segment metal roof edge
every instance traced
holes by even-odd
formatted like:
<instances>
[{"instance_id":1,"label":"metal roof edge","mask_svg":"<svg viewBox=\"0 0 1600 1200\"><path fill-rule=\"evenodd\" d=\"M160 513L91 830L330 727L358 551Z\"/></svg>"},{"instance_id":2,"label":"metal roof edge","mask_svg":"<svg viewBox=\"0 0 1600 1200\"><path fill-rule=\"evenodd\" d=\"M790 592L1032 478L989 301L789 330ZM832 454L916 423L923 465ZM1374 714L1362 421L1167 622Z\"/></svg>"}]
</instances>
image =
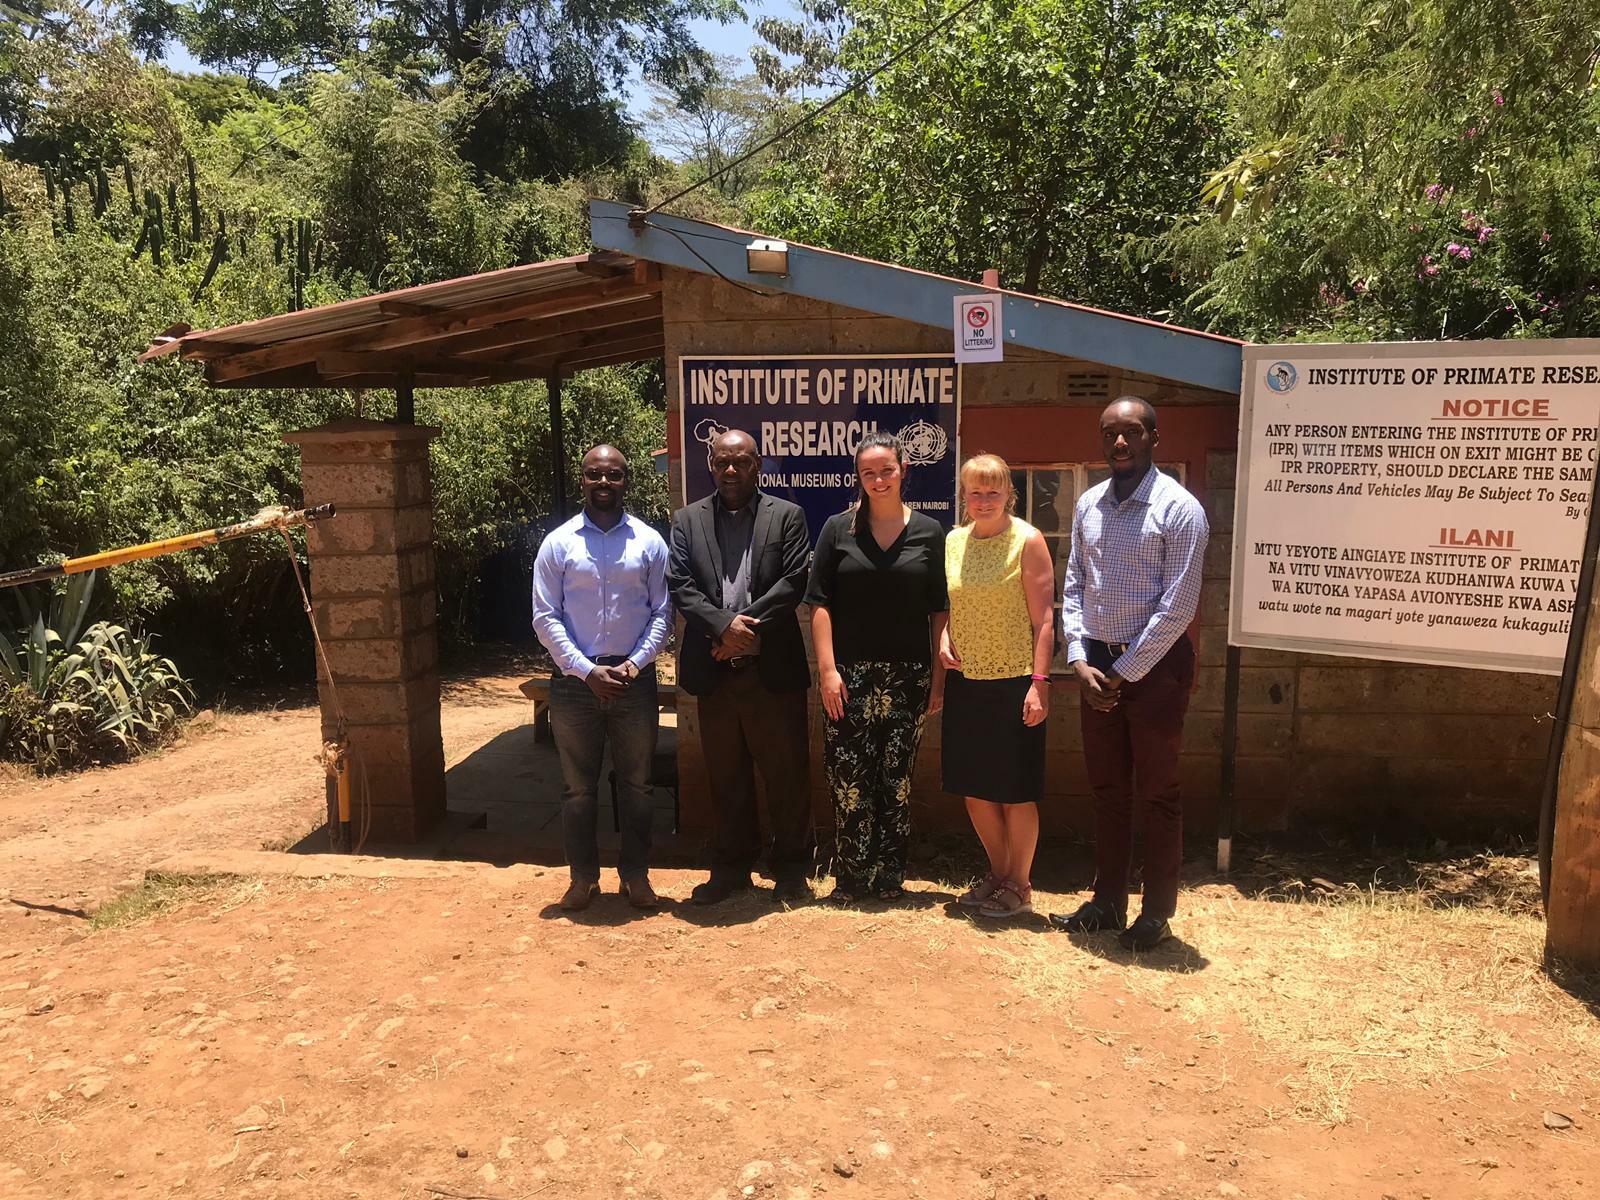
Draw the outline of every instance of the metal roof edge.
<instances>
[{"instance_id":1,"label":"metal roof edge","mask_svg":"<svg viewBox=\"0 0 1600 1200\"><path fill-rule=\"evenodd\" d=\"M753 275L747 271L744 251L750 237L769 236L659 213L651 214L639 230L629 225L629 205L597 199L590 201L591 238L596 247L723 278L770 293L787 293L940 328L952 328L954 296L991 290L974 283L789 242L789 276ZM1010 343L1232 394L1240 391L1243 343L1227 337L1002 289L1002 326Z\"/></svg>"}]
</instances>

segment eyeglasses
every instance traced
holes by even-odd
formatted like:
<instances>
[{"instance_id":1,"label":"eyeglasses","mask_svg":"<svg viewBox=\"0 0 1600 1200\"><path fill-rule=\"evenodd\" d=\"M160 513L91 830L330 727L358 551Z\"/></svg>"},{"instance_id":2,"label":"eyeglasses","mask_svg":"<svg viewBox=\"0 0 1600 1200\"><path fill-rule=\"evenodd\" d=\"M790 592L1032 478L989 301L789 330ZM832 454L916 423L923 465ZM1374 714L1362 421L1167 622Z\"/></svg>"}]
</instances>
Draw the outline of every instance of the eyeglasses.
<instances>
[{"instance_id":1,"label":"eyeglasses","mask_svg":"<svg viewBox=\"0 0 1600 1200\"><path fill-rule=\"evenodd\" d=\"M622 483L626 478L625 470L617 468L606 469L586 468L583 472L584 479L590 482L599 482Z\"/></svg>"}]
</instances>

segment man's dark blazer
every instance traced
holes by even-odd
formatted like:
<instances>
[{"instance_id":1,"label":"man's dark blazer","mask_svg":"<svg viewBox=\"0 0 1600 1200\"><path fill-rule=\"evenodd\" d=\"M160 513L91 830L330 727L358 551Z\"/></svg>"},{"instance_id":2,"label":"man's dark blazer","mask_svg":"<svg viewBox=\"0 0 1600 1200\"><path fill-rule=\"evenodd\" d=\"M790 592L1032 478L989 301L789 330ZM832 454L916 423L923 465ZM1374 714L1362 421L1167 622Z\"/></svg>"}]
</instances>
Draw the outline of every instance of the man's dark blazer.
<instances>
[{"instance_id":1,"label":"man's dark blazer","mask_svg":"<svg viewBox=\"0 0 1600 1200\"><path fill-rule=\"evenodd\" d=\"M794 503L758 492L751 502L756 505L751 547L750 605L742 611L759 622L760 650L757 669L762 683L771 691L802 691L810 685L810 673L796 610L805 593L811 549L804 512ZM693 696L710 693L730 668L712 658L712 645L737 614L722 607L722 561L715 530L715 495L686 506L675 514L671 531L668 582L674 606L686 621L678 656L678 683Z\"/></svg>"}]
</instances>

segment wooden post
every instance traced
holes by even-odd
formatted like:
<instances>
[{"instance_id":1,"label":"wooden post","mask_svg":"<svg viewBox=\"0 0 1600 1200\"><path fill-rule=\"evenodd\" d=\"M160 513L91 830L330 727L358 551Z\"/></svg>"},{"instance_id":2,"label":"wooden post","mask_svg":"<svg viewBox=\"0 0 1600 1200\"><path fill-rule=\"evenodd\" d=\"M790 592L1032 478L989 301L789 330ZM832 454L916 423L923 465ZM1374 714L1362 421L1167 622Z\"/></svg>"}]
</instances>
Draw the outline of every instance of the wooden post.
<instances>
[{"instance_id":1,"label":"wooden post","mask_svg":"<svg viewBox=\"0 0 1600 1200\"><path fill-rule=\"evenodd\" d=\"M564 426L560 370L551 370L547 378L547 389L551 443L552 467L552 523L558 523L568 516L567 484L568 474L564 438Z\"/></svg>"},{"instance_id":2,"label":"wooden post","mask_svg":"<svg viewBox=\"0 0 1600 1200\"><path fill-rule=\"evenodd\" d=\"M395 386L396 410L395 423L405 425L415 425L414 385L409 375L403 377Z\"/></svg>"},{"instance_id":3,"label":"wooden post","mask_svg":"<svg viewBox=\"0 0 1600 1200\"><path fill-rule=\"evenodd\" d=\"M1600 623L1596 619L1596 559L1600 549L1600 479L1596 477L1564 671L1556 708L1545 809L1541 821L1541 862L1546 880L1547 956L1586 970L1600 969Z\"/></svg>"},{"instance_id":4,"label":"wooden post","mask_svg":"<svg viewBox=\"0 0 1600 1200\"><path fill-rule=\"evenodd\" d=\"M1238 646L1229 645L1226 652L1220 793L1218 820L1217 866L1219 874L1227 875L1231 869L1231 846L1237 820L1236 782L1238 696L1239 698L1241 652Z\"/></svg>"}]
</instances>

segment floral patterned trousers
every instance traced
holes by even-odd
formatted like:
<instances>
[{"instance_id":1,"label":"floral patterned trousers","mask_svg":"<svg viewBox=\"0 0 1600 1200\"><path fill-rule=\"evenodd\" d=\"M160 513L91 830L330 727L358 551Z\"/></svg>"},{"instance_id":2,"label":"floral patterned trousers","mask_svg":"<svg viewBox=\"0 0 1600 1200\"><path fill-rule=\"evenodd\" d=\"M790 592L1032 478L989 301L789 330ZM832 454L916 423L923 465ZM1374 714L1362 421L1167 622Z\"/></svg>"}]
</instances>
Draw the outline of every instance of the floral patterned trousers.
<instances>
[{"instance_id":1,"label":"floral patterned trousers","mask_svg":"<svg viewBox=\"0 0 1600 1200\"><path fill-rule=\"evenodd\" d=\"M926 713L931 675L929 665L899 662L862 662L839 667L847 696L841 721L825 720L825 763L835 811L836 841L834 872L838 889L852 893L889 890L903 885L909 844L911 779Z\"/></svg>"}]
</instances>

